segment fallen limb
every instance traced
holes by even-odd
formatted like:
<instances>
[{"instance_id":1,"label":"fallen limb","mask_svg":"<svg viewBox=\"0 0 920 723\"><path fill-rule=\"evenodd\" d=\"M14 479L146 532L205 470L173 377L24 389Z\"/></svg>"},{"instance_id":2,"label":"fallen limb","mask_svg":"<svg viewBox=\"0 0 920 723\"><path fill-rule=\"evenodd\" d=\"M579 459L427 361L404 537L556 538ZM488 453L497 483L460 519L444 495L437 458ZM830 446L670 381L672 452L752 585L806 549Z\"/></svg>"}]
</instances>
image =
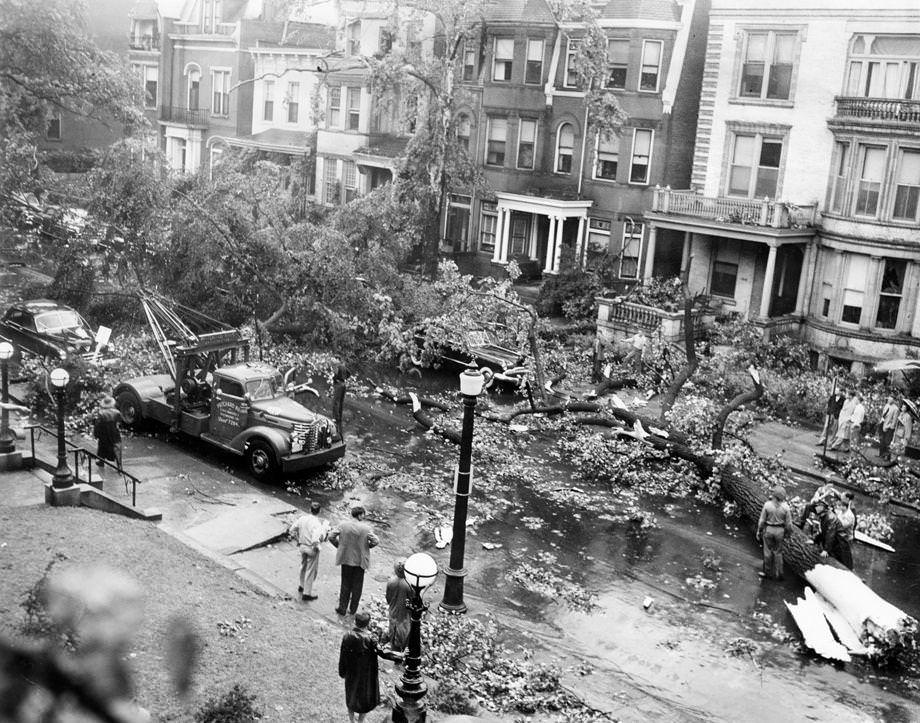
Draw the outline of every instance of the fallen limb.
<instances>
[{"instance_id":1,"label":"fallen limb","mask_svg":"<svg viewBox=\"0 0 920 723\"><path fill-rule=\"evenodd\" d=\"M390 388L376 387L375 392L396 404L403 405L407 405L412 404L411 394L400 394L395 390ZM428 397L416 395L422 406L434 408L445 412L450 410L450 407L446 404L437 400Z\"/></svg>"},{"instance_id":2,"label":"fallen limb","mask_svg":"<svg viewBox=\"0 0 920 723\"><path fill-rule=\"evenodd\" d=\"M752 365L747 370L751 377L754 384L754 389L737 395L721 408L716 417L712 439L712 448L721 450L724 430L725 425L730 414L742 406L758 399L763 396L764 391L759 374Z\"/></svg>"},{"instance_id":3,"label":"fallen limb","mask_svg":"<svg viewBox=\"0 0 920 723\"><path fill-rule=\"evenodd\" d=\"M441 436L448 441L458 445L461 443L461 434L455 430L443 427L435 422L422 408L420 399L413 393L409 393L413 409L413 416L418 424L423 427L426 431L430 431Z\"/></svg>"}]
</instances>

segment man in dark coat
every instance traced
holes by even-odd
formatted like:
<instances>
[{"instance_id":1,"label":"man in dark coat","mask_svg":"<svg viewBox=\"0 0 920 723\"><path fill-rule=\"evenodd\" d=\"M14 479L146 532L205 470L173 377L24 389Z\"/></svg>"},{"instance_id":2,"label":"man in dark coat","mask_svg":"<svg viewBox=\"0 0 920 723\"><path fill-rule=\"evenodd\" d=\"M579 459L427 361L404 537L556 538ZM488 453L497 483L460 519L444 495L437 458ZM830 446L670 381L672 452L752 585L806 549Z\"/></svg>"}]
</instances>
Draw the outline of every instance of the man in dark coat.
<instances>
[{"instance_id":1,"label":"man in dark coat","mask_svg":"<svg viewBox=\"0 0 920 723\"><path fill-rule=\"evenodd\" d=\"M411 622L407 601L411 598L413 593L411 587L404 577L404 561L397 561L394 565L394 574L389 580L386 587L385 594L389 615L389 624L388 639L392 650L399 652L406 648Z\"/></svg>"},{"instance_id":2,"label":"man in dark coat","mask_svg":"<svg viewBox=\"0 0 920 723\"><path fill-rule=\"evenodd\" d=\"M100 403L100 409L95 421L93 431L94 437L98 440L97 455L102 460L107 460L115 463L120 470L121 466L121 437L118 424L123 421L121 414L116 408L115 400L110 396L105 396ZM100 475L104 467L103 462L98 461Z\"/></svg>"},{"instance_id":3,"label":"man in dark coat","mask_svg":"<svg viewBox=\"0 0 920 723\"><path fill-rule=\"evenodd\" d=\"M369 565L369 550L378 545L380 541L367 523L363 521L365 513L364 507L356 506L351 511L352 519L342 523L329 534L329 542L337 548L336 563L341 569L341 580L339 602L335 612L342 616L349 612L353 615L357 610L363 588L364 574Z\"/></svg>"},{"instance_id":4,"label":"man in dark coat","mask_svg":"<svg viewBox=\"0 0 920 723\"><path fill-rule=\"evenodd\" d=\"M815 511L819 518L820 530L814 541L820 549L822 557L831 556L851 568L852 560L849 543L846 538L846 531L836 515L832 506L826 501L820 501L815 504Z\"/></svg>"},{"instance_id":5,"label":"man in dark coat","mask_svg":"<svg viewBox=\"0 0 920 723\"><path fill-rule=\"evenodd\" d=\"M355 615L354 629L344 635L341 643L339 663L339 676L344 679L346 706L350 721L360 723L365 720L365 715L379 705L380 701L377 658L380 653L376 640L367 628L371 619L368 613L361 611Z\"/></svg>"}]
</instances>

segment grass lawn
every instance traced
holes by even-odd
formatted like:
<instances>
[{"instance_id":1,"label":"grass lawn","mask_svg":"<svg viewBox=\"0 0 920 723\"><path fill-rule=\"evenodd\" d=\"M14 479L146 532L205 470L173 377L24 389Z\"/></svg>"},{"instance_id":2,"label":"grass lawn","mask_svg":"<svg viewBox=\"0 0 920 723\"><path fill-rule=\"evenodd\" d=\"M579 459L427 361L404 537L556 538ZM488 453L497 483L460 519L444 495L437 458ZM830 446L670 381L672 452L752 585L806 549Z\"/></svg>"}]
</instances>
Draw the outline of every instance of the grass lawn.
<instances>
[{"instance_id":1,"label":"grass lawn","mask_svg":"<svg viewBox=\"0 0 920 723\"><path fill-rule=\"evenodd\" d=\"M274 600L262 594L226 569L201 556L152 525L87 509L38 506L0 510L0 635L16 636L25 617L19 605L25 592L40 578L46 565L58 551L68 557L54 568L75 564L100 564L130 573L144 591L144 616L132 653L138 702L158 721L189 721L204 701L240 683L257 696L266 721L346 721L343 686L337 674L338 650L343 628L309 615L299 602ZM181 615L195 626L204 646L190 697L183 701L172 690L164 661L164 633L170 618ZM221 634L218 623L234 623L244 618L251 620L232 635ZM368 720L382 718L387 710L381 707Z\"/></svg>"}]
</instances>

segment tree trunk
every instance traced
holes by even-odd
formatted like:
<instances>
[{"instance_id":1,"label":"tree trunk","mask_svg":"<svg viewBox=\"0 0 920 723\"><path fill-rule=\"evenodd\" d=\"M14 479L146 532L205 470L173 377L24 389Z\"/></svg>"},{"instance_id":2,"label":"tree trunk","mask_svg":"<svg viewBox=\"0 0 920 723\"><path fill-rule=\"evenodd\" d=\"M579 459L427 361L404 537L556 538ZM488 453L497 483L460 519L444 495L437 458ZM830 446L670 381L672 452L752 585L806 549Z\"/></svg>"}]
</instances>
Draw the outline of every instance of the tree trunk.
<instances>
[{"instance_id":1,"label":"tree trunk","mask_svg":"<svg viewBox=\"0 0 920 723\"><path fill-rule=\"evenodd\" d=\"M714 427L712 439L712 448L721 450L725 425L731 413L746 404L756 400L763 396L764 389L758 378L760 377L755 377L756 372L751 372L755 385L753 390L739 394L722 407L717 415Z\"/></svg>"},{"instance_id":2,"label":"tree trunk","mask_svg":"<svg viewBox=\"0 0 920 723\"><path fill-rule=\"evenodd\" d=\"M682 387L695 372L698 366L698 360L695 350L695 331L693 323L693 311L699 296L693 296L685 299L683 312L684 334L684 340L687 360L684 366L678 371L661 400L661 418L665 419L667 413L673 406Z\"/></svg>"}]
</instances>

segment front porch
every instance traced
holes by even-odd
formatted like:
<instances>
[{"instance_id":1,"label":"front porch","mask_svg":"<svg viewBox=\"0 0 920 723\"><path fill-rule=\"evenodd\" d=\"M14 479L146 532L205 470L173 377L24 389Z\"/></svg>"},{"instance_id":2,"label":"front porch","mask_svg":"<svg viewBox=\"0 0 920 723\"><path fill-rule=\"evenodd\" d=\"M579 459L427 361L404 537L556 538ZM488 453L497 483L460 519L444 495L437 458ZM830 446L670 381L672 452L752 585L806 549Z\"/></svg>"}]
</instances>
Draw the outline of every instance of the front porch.
<instances>
[{"instance_id":1,"label":"front porch","mask_svg":"<svg viewBox=\"0 0 920 723\"><path fill-rule=\"evenodd\" d=\"M560 270L562 250L567 247L571 248L578 263L582 263L585 250L584 242L588 211L593 204L592 200L574 200L498 192L496 196L497 221L495 245L491 261L493 265L507 265L512 259L523 265L533 265L536 271L545 274L557 274Z\"/></svg>"}]
</instances>

